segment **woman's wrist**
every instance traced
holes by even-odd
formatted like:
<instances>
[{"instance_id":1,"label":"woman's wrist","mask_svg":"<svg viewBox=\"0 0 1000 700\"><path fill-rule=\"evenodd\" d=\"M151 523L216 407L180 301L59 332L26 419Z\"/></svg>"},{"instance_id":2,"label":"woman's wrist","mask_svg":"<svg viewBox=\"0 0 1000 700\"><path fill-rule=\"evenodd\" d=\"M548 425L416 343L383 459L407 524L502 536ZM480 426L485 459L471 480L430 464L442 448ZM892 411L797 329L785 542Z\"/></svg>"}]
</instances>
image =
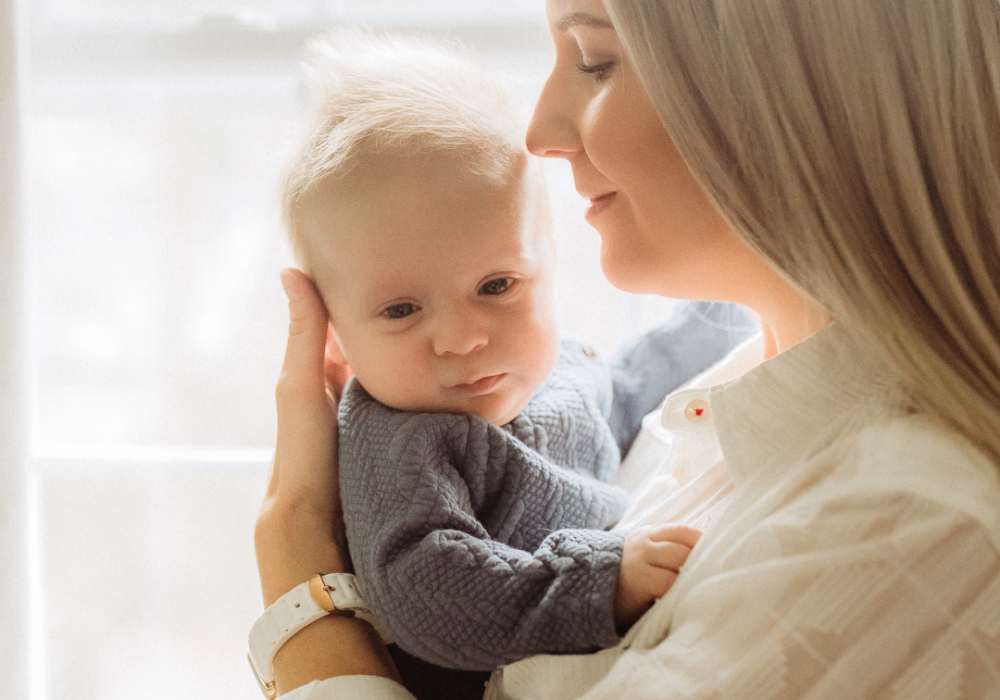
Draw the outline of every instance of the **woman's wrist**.
<instances>
[{"instance_id":1,"label":"woman's wrist","mask_svg":"<svg viewBox=\"0 0 1000 700\"><path fill-rule=\"evenodd\" d=\"M384 644L372 625L357 618L338 616L328 616L311 624L293 636L278 652L274 659L273 670L279 694L283 694L316 680L349 675L368 675L384 677L399 681L399 675Z\"/></svg>"},{"instance_id":2,"label":"woman's wrist","mask_svg":"<svg viewBox=\"0 0 1000 700\"><path fill-rule=\"evenodd\" d=\"M307 581L314 574L340 573L348 571L345 543L336 541L334 534L338 530L329 517L311 513L292 507L285 507L279 504L265 504L255 527L255 544L265 608L296 586Z\"/></svg>"},{"instance_id":3,"label":"woman's wrist","mask_svg":"<svg viewBox=\"0 0 1000 700\"><path fill-rule=\"evenodd\" d=\"M292 636L277 652L272 668L279 694L284 694L313 681L346 675L374 675L400 680L384 644L373 626L357 617L331 615L313 622ZM334 539L335 528L330 517L268 502L257 519L255 542L265 607L272 605L276 600L317 573L347 572L345 547Z\"/></svg>"}]
</instances>

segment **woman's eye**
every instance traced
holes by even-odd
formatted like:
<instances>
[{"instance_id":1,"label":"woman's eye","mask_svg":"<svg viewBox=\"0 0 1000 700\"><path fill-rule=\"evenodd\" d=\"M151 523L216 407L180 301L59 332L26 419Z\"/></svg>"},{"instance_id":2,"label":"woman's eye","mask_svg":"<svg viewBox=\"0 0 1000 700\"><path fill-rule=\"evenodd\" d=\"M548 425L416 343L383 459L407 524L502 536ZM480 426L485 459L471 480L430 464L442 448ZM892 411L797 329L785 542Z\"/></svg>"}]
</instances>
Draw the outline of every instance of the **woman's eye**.
<instances>
[{"instance_id":1,"label":"woman's eye","mask_svg":"<svg viewBox=\"0 0 1000 700\"><path fill-rule=\"evenodd\" d=\"M388 307L383 311L383 315L390 319L402 319L414 313L417 309L413 303L401 303Z\"/></svg>"},{"instance_id":2,"label":"woman's eye","mask_svg":"<svg viewBox=\"0 0 1000 700\"><path fill-rule=\"evenodd\" d=\"M488 295L500 295L507 291L513 282L513 278L498 278L486 282L480 289L478 293Z\"/></svg>"},{"instance_id":3,"label":"woman's eye","mask_svg":"<svg viewBox=\"0 0 1000 700\"><path fill-rule=\"evenodd\" d=\"M578 71L585 74L593 75L597 82L603 82L608 79L612 70L616 64L612 61L608 61L602 63L590 65L583 63L577 65Z\"/></svg>"}]
</instances>

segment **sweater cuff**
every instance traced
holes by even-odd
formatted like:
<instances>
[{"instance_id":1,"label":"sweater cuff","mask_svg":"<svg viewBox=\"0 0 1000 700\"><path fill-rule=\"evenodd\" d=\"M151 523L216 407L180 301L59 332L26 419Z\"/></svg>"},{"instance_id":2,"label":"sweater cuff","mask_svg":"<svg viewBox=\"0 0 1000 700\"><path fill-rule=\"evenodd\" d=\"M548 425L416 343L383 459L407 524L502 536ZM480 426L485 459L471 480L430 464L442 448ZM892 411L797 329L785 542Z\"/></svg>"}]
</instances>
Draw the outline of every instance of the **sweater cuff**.
<instances>
[{"instance_id":1,"label":"sweater cuff","mask_svg":"<svg viewBox=\"0 0 1000 700\"><path fill-rule=\"evenodd\" d=\"M580 581L579 598L587 602L582 611L587 613L586 619L579 619L576 623L584 633L586 639L600 649L615 646L621 641L614 620L614 597L620 573L622 552L626 531L567 530L559 532L560 542L556 549L556 554L566 554L582 545L589 551L582 556L573 556L580 563L585 563L584 574Z\"/></svg>"}]
</instances>

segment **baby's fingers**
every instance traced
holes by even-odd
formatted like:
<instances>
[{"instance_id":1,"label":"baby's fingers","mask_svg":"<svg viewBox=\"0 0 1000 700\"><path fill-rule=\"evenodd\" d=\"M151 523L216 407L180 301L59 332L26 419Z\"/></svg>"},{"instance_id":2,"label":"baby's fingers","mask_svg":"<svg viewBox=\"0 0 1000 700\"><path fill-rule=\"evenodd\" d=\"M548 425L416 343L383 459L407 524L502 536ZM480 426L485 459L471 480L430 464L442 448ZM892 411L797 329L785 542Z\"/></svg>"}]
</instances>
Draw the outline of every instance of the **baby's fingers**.
<instances>
[{"instance_id":1,"label":"baby's fingers","mask_svg":"<svg viewBox=\"0 0 1000 700\"><path fill-rule=\"evenodd\" d=\"M691 547L673 542L658 542L650 541L642 548L642 557L644 562L649 565L661 569L676 572L683 566L691 552Z\"/></svg>"},{"instance_id":2,"label":"baby's fingers","mask_svg":"<svg viewBox=\"0 0 1000 700\"><path fill-rule=\"evenodd\" d=\"M686 525L678 524L668 524L651 528L647 532L648 537L653 541L660 542L674 542L685 546L689 549L693 549L702 535L701 531Z\"/></svg>"},{"instance_id":3,"label":"baby's fingers","mask_svg":"<svg viewBox=\"0 0 1000 700\"><path fill-rule=\"evenodd\" d=\"M675 582L679 574L676 570L651 565L644 568L643 587L643 594L646 599L654 601L666 594Z\"/></svg>"}]
</instances>

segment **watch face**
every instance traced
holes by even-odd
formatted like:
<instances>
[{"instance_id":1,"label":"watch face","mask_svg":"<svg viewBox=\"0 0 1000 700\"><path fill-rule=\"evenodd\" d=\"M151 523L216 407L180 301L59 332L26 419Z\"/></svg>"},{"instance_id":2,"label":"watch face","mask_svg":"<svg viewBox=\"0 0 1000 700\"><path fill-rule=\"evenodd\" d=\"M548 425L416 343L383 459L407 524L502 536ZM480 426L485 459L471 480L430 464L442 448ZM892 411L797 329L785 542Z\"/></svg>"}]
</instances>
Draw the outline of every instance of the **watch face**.
<instances>
[{"instance_id":1,"label":"watch face","mask_svg":"<svg viewBox=\"0 0 1000 700\"><path fill-rule=\"evenodd\" d=\"M265 697L269 700L274 700L277 696L276 682L273 679L269 682L265 683L262 679L260 674L254 662L252 654L248 654L247 658L254 676L257 681L260 688Z\"/></svg>"}]
</instances>

